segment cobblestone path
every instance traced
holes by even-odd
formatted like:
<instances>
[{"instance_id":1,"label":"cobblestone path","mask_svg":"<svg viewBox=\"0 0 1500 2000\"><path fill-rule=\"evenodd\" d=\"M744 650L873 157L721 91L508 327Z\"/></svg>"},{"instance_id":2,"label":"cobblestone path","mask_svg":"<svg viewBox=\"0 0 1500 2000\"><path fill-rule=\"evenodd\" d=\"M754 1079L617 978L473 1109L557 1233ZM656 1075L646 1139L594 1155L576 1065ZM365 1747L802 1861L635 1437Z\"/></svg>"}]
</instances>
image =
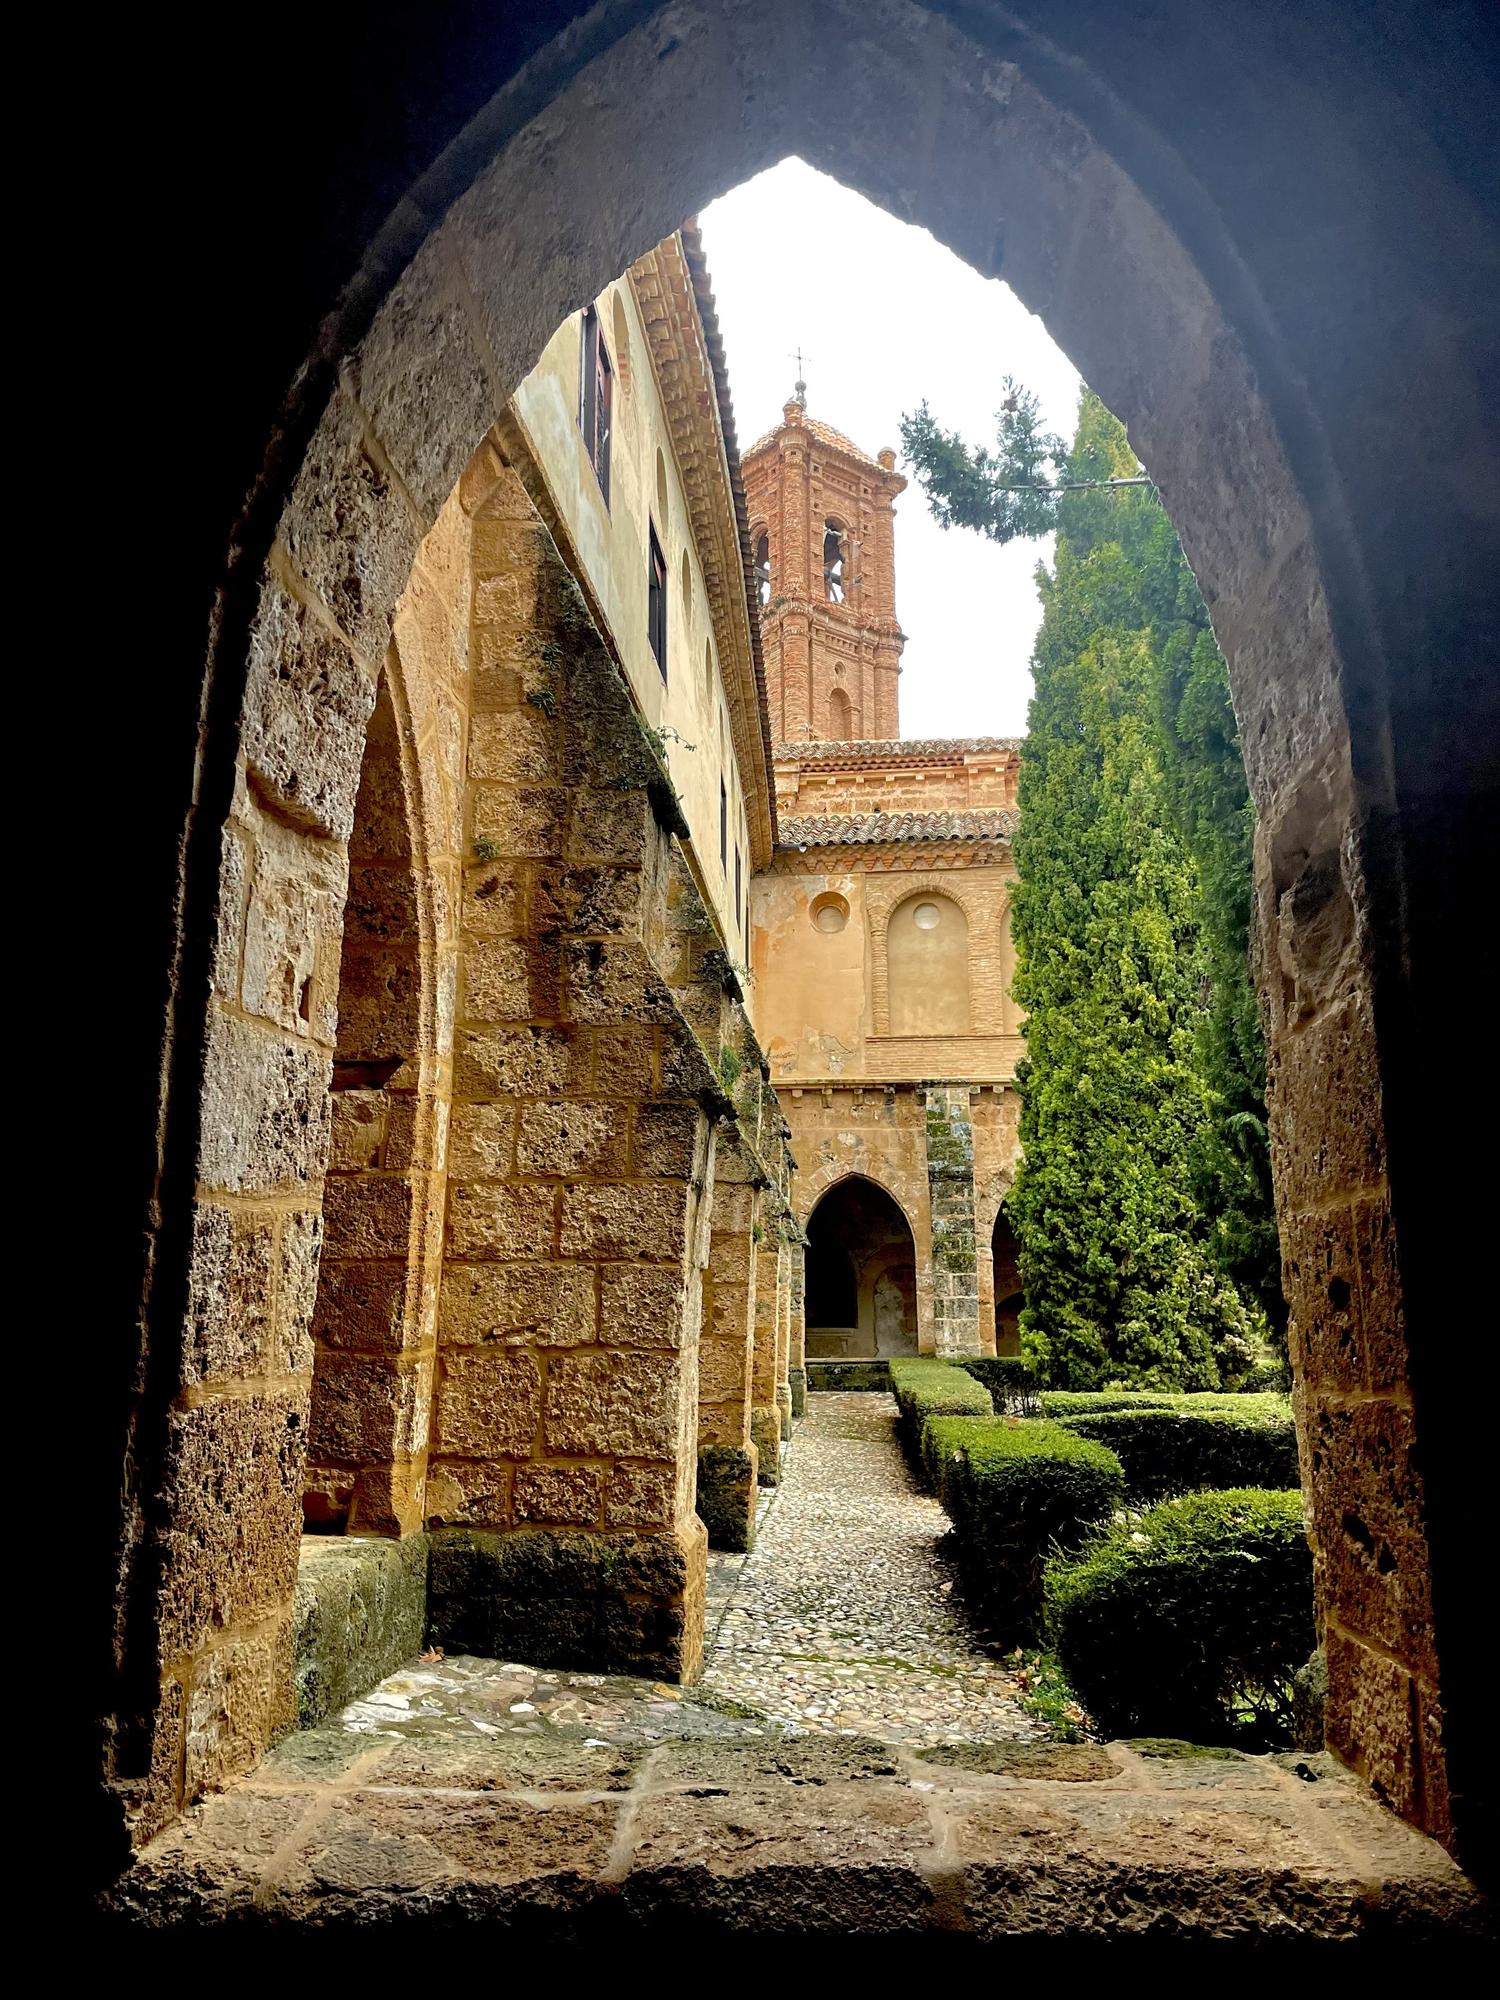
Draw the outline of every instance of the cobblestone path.
<instances>
[{"instance_id":1,"label":"cobblestone path","mask_svg":"<svg viewBox=\"0 0 1500 2000\"><path fill-rule=\"evenodd\" d=\"M899 1743L1044 1737L1046 1731L1019 1708L1013 1679L1004 1666L984 1650L953 1593L952 1573L935 1548L948 1523L938 1503L916 1488L896 1441L894 1401L886 1394L829 1392L811 1395L789 1452L781 1486L763 1508L756 1547L751 1555L711 1557L708 1649L702 1686L708 1694L746 1704L774 1721L816 1731L857 1733Z\"/></svg>"}]
</instances>

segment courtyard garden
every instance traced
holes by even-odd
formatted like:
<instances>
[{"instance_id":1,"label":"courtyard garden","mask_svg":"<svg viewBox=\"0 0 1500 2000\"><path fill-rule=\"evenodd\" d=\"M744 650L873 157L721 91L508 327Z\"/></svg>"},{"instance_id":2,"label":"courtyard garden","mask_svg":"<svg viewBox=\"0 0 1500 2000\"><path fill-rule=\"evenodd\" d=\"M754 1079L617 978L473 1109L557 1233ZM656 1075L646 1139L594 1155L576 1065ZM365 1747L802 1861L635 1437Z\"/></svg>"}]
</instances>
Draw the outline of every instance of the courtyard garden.
<instances>
[{"instance_id":1,"label":"courtyard garden","mask_svg":"<svg viewBox=\"0 0 1500 2000\"><path fill-rule=\"evenodd\" d=\"M923 1358L891 1362L900 1438L915 1476L942 1503L962 1595L992 1647L1010 1649L1031 1709L1068 1733L1185 1738L1204 1745L1260 1750L1291 1745L1315 1674L1311 1554L1305 1537L1291 1402L1283 1393L1076 1392L1038 1389L1022 1362Z\"/></svg>"}]
</instances>

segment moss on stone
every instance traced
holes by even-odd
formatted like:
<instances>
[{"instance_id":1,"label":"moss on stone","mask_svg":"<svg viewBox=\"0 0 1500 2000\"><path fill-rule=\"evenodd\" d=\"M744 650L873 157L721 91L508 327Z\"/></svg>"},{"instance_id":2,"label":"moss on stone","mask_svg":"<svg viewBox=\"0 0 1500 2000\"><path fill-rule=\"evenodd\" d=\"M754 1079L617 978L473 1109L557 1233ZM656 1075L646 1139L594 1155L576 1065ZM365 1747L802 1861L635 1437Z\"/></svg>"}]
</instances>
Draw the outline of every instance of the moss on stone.
<instances>
[{"instance_id":1,"label":"moss on stone","mask_svg":"<svg viewBox=\"0 0 1500 2000\"><path fill-rule=\"evenodd\" d=\"M1241 1753L1227 1746L1201 1744L1183 1739L1156 1737L1127 1738L1127 1746L1143 1757L1163 1761L1206 1760L1226 1762L1243 1761Z\"/></svg>"},{"instance_id":2,"label":"moss on stone","mask_svg":"<svg viewBox=\"0 0 1500 2000\"><path fill-rule=\"evenodd\" d=\"M948 1743L922 1748L916 1754L922 1761L946 1767L1019 1778L1073 1782L1104 1782L1118 1775L1119 1764L1101 1747L1083 1744L1002 1741Z\"/></svg>"},{"instance_id":3,"label":"moss on stone","mask_svg":"<svg viewBox=\"0 0 1500 2000\"><path fill-rule=\"evenodd\" d=\"M771 1487L779 1485L782 1432L780 1408L775 1404L754 1406L751 1412L751 1437L758 1456L758 1480L760 1485Z\"/></svg>"},{"instance_id":4,"label":"moss on stone","mask_svg":"<svg viewBox=\"0 0 1500 2000\"><path fill-rule=\"evenodd\" d=\"M712 1445L701 1448L698 1455L697 1510L707 1529L711 1548L730 1552L746 1552L754 1547L757 1473L755 1453L737 1447Z\"/></svg>"},{"instance_id":5,"label":"moss on stone","mask_svg":"<svg viewBox=\"0 0 1500 2000\"><path fill-rule=\"evenodd\" d=\"M419 1534L397 1539L333 1537L309 1539L299 1570L295 1593L294 1670L298 1727L308 1728L360 1697L422 1649L426 1615L427 1537Z\"/></svg>"},{"instance_id":6,"label":"moss on stone","mask_svg":"<svg viewBox=\"0 0 1500 2000\"><path fill-rule=\"evenodd\" d=\"M539 1531L504 1534L452 1529L431 1535L427 1637L449 1652L534 1662L539 1665L675 1679L681 1675L686 1645L688 1566L683 1549L673 1536L592 1536Z\"/></svg>"}]
</instances>

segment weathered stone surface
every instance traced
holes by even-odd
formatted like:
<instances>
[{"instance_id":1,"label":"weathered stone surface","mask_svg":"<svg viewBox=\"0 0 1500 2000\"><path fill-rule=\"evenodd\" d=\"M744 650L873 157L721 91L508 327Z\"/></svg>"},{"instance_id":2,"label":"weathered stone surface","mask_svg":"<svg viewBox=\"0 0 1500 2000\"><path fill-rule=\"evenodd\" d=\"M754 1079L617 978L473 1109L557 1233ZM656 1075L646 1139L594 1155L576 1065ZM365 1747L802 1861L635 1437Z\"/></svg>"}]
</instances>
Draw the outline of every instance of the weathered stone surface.
<instances>
[{"instance_id":1,"label":"weathered stone surface","mask_svg":"<svg viewBox=\"0 0 1500 2000\"><path fill-rule=\"evenodd\" d=\"M459 1349L445 1358L438 1389L436 1448L444 1454L479 1458L506 1457L527 1458L534 1452L541 1401L541 1373L535 1358L522 1352L479 1353Z\"/></svg>"},{"instance_id":2,"label":"weathered stone surface","mask_svg":"<svg viewBox=\"0 0 1500 2000\"><path fill-rule=\"evenodd\" d=\"M276 581L266 581L250 645L250 680L247 695L244 752L247 763L290 815L338 840L350 837L366 727L375 699L375 683L351 650Z\"/></svg>"},{"instance_id":3,"label":"weathered stone surface","mask_svg":"<svg viewBox=\"0 0 1500 2000\"><path fill-rule=\"evenodd\" d=\"M696 1508L706 1527L711 1548L732 1551L747 1551L754 1547L757 1494L757 1456L754 1450L712 1443L699 1449Z\"/></svg>"},{"instance_id":4,"label":"weathered stone surface","mask_svg":"<svg viewBox=\"0 0 1500 2000\"><path fill-rule=\"evenodd\" d=\"M289 1600L295 1569L299 1518L298 1507L306 1425L306 1403L302 1396L264 1392L256 1396L207 1401L173 1415L165 1484L173 1505L163 1545L165 1576L160 1644L164 1659L188 1652L208 1637L275 1612Z\"/></svg>"},{"instance_id":5,"label":"weathered stone surface","mask_svg":"<svg viewBox=\"0 0 1500 2000\"><path fill-rule=\"evenodd\" d=\"M327 1147L329 1058L324 1051L257 1024L216 1013L212 1020L205 1068L203 1121L199 1173L205 1187L239 1194L302 1187L321 1171Z\"/></svg>"},{"instance_id":6,"label":"weathered stone surface","mask_svg":"<svg viewBox=\"0 0 1500 2000\"><path fill-rule=\"evenodd\" d=\"M188 1798L221 1786L253 1769L265 1744L291 1726L295 1713L291 1682L293 1623L290 1613L280 1607L256 1627L227 1636L194 1661L185 1696L183 1791Z\"/></svg>"},{"instance_id":7,"label":"weathered stone surface","mask_svg":"<svg viewBox=\"0 0 1500 2000\"><path fill-rule=\"evenodd\" d=\"M363 1695L422 1648L425 1629L427 1549L424 1534L398 1538L303 1537L295 1597L295 1674L298 1723L306 1729Z\"/></svg>"},{"instance_id":8,"label":"weathered stone surface","mask_svg":"<svg viewBox=\"0 0 1500 2000\"><path fill-rule=\"evenodd\" d=\"M563 1191L560 1252L565 1256L613 1259L637 1258L662 1263L683 1255L688 1190L677 1183L641 1182L625 1184L569 1187Z\"/></svg>"},{"instance_id":9,"label":"weathered stone surface","mask_svg":"<svg viewBox=\"0 0 1500 2000\"><path fill-rule=\"evenodd\" d=\"M450 1266L445 1274L440 1312L440 1336L445 1345L460 1346L497 1343L517 1346L558 1347L590 1342L595 1338L596 1307L592 1272L579 1266L536 1263Z\"/></svg>"},{"instance_id":10,"label":"weathered stone surface","mask_svg":"<svg viewBox=\"0 0 1500 2000\"><path fill-rule=\"evenodd\" d=\"M522 1174L541 1177L556 1176L564 1179L601 1177L608 1179L628 1170L629 1128L622 1106L611 1103L566 1101L527 1106L521 1112L516 1161Z\"/></svg>"},{"instance_id":11,"label":"weathered stone surface","mask_svg":"<svg viewBox=\"0 0 1500 2000\"><path fill-rule=\"evenodd\" d=\"M531 1463L517 1468L512 1483L514 1517L517 1524L558 1524L574 1526L599 1525L604 1481L603 1469L596 1466L561 1466Z\"/></svg>"},{"instance_id":12,"label":"weathered stone surface","mask_svg":"<svg viewBox=\"0 0 1500 2000\"><path fill-rule=\"evenodd\" d=\"M694 1671L698 1654L691 1618L693 1589L701 1590L702 1553L684 1549L674 1536L590 1535L537 1531L498 1535L445 1530L432 1535L429 1574L429 1638L449 1650L503 1659L530 1658L545 1664L607 1672L644 1673L674 1680Z\"/></svg>"},{"instance_id":13,"label":"weathered stone surface","mask_svg":"<svg viewBox=\"0 0 1500 2000\"><path fill-rule=\"evenodd\" d=\"M288 1922L343 1929L464 1924L542 1942L577 1941L591 1911L611 1940L830 1936L845 1955L862 1939L913 1939L927 1972L946 1966L940 1947L991 1942L1011 1955L1027 1937L1055 1948L1092 1939L1397 1948L1472 1950L1493 1932L1486 1907L1443 1852L1382 1809L1329 1756L1203 1754L1190 1744L953 1743L917 1753L857 1734L786 1735L654 1683L455 1655L397 1671L333 1722L291 1736L272 1753L263 1775L211 1800L153 1844L107 1898L106 1915L135 1931L237 1921L277 1931Z\"/></svg>"},{"instance_id":14,"label":"weathered stone surface","mask_svg":"<svg viewBox=\"0 0 1500 2000\"><path fill-rule=\"evenodd\" d=\"M601 1271L601 1340L613 1346L676 1348L681 1345L684 1314L684 1290L678 1270L629 1264L606 1264Z\"/></svg>"},{"instance_id":15,"label":"weathered stone surface","mask_svg":"<svg viewBox=\"0 0 1500 2000\"><path fill-rule=\"evenodd\" d=\"M750 1413L751 1438L757 1454L759 1483L763 1486L776 1486L780 1479L782 1421L779 1407L773 1403L753 1406Z\"/></svg>"},{"instance_id":16,"label":"weathered stone surface","mask_svg":"<svg viewBox=\"0 0 1500 2000\"><path fill-rule=\"evenodd\" d=\"M519 1258L547 1259L555 1254L557 1192L549 1186L509 1186L455 1182L449 1185L447 1228L449 1254L456 1258L509 1260Z\"/></svg>"},{"instance_id":17,"label":"weathered stone surface","mask_svg":"<svg viewBox=\"0 0 1500 2000\"><path fill-rule=\"evenodd\" d=\"M606 1455L616 1457L673 1460L679 1426L680 1368L675 1356L608 1352L573 1352L553 1358L548 1369L544 1422L548 1450L559 1455Z\"/></svg>"}]
</instances>

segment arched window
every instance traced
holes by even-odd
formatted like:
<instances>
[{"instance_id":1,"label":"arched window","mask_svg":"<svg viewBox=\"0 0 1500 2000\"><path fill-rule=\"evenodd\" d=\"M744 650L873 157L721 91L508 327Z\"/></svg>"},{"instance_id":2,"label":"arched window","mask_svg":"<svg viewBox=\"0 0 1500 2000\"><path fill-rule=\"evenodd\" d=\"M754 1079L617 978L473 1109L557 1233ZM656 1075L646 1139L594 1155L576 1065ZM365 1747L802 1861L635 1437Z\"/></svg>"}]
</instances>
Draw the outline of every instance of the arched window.
<instances>
[{"instance_id":1,"label":"arched window","mask_svg":"<svg viewBox=\"0 0 1500 2000\"><path fill-rule=\"evenodd\" d=\"M705 712L712 705L715 681L715 669L712 644L711 640L705 640L703 676L703 697Z\"/></svg>"},{"instance_id":2,"label":"arched window","mask_svg":"<svg viewBox=\"0 0 1500 2000\"><path fill-rule=\"evenodd\" d=\"M841 604L845 601L847 543L845 530L839 522L831 518L825 522L823 553L825 594L830 602Z\"/></svg>"},{"instance_id":3,"label":"arched window","mask_svg":"<svg viewBox=\"0 0 1500 2000\"><path fill-rule=\"evenodd\" d=\"M830 694L828 708L828 731L830 740L837 742L851 741L853 734L851 704L847 693L842 687L835 687Z\"/></svg>"},{"instance_id":4,"label":"arched window","mask_svg":"<svg viewBox=\"0 0 1500 2000\"><path fill-rule=\"evenodd\" d=\"M684 637L686 637L692 612L692 579L690 559L686 549L681 553L680 576Z\"/></svg>"},{"instance_id":5,"label":"arched window","mask_svg":"<svg viewBox=\"0 0 1500 2000\"><path fill-rule=\"evenodd\" d=\"M753 547L754 563L758 601L763 609L770 604L771 590L771 565L768 533L762 528L755 536Z\"/></svg>"},{"instance_id":6,"label":"arched window","mask_svg":"<svg viewBox=\"0 0 1500 2000\"><path fill-rule=\"evenodd\" d=\"M887 981L889 1033L901 1035L950 1035L970 1032L970 986L968 924L962 908L944 895L923 892L908 899L891 916L887 934Z\"/></svg>"}]
</instances>

